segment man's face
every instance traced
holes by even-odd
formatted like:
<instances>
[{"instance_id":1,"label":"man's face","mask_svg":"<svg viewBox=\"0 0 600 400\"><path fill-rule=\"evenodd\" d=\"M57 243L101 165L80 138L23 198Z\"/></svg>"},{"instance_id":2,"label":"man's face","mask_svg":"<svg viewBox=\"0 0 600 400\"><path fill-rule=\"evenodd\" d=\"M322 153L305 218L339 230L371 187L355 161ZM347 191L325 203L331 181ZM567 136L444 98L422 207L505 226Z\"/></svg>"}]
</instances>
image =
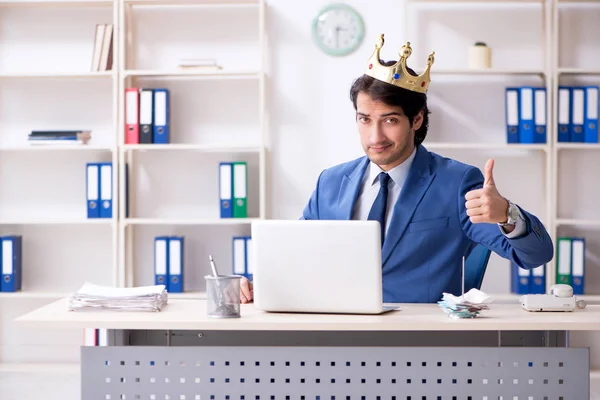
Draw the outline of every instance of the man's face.
<instances>
[{"instance_id":1,"label":"man's face","mask_svg":"<svg viewBox=\"0 0 600 400\"><path fill-rule=\"evenodd\" d=\"M414 148L414 139L415 131L420 128L423 118L422 111L414 119L412 128L401 107L392 107L380 101L373 101L369 95L361 91L357 97L357 110L356 119L363 149L370 160L386 171L390 170L404 161L411 155Z\"/></svg>"}]
</instances>

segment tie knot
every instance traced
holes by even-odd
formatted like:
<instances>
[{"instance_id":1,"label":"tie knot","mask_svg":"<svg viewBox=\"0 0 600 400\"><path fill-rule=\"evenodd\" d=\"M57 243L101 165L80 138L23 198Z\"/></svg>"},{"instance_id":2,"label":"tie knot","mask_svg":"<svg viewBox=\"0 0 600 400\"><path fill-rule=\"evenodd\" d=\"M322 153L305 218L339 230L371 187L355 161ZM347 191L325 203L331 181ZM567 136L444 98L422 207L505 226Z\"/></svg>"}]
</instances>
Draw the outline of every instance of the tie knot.
<instances>
[{"instance_id":1,"label":"tie knot","mask_svg":"<svg viewBox=\"0 0 600 400\"><path fill-rule=\"evenodd\" d=\"M389 182L390 178L389 174L385 173L386 172L381 172L379 175L379 182L381 187L387 187L387 186Z\"/></svg>"}]
</instances>

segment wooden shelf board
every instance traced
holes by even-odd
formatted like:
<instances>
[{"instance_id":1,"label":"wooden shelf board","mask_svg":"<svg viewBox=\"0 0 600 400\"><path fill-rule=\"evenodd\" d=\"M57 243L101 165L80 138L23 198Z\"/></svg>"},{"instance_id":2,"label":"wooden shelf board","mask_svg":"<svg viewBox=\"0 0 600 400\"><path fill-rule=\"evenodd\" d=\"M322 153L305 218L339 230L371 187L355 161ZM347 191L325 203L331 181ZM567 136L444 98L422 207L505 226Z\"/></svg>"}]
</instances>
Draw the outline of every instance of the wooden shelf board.
<instances>
[{"instance_id":1,"label":"wooden shelf board","mask_svg":"<svg viewBox=\"0 0 600 400\"><path fill-rule=\"evenodd\" d=\"M22 73L0 72L0 79L27 79L31 78L40 79L52 79L57 78L61 79L78 78L105 78L115 76L117 75L111 71L102 71L100 72L30 72Z\"/></svg>"},{"instance_id":2,"label":"wooden shelf board","mask_svg":"<svg viewBox=\"0 0 600 400\"><path fill-rule=\"evenodd\" d=\"M124 70L124 77L151 78L188 78L214 80L224 80L228 79L232 80L241 79L260 79L261 73L257 71L246 71L224 70L200 69L183 69L181 70L176 69L172 70Z\"/></svg>"},{"instance_id":3,"label":"wooden shelf board","mask_svg":"<svg viewBox=\"0 0 600 400\"><path fill-rule=\"evenodd\" d=\"M588 219L575 219L561 218L557 218L555 221L558 226L565 226L569 225L574 226L581 226L600 227L600 220Z\"/></svg>"},{"instance_id":4,"label":"wooden shelf board","mask_svg":"<svg viewBox=\"0 0 600 400\"><path fill-rule=\"evenodd\" d=\"M87 219L88 218L75 219L71 218L43 219L32 219L23 218L19 219L0 219L0 225L108 225L112 224L113 220L112 218L93 218Z\"/></svg>"},{"instance_id":5,"label":"wooden shelf board","mask_svg":"<svg viewBox=\"0 0 600 400\"><path fill-rule=\"evenodd\" d=\"M585 150L600 150L600 144L598 143L570 143L560 142L562 143L558 143L554 146L558 149L562 149L569 150L567 149L580 150L578 149Z\"/></svg>"},{"instance_id":6,"label":"wooden shelf board","mask_svg":"<svg viewBox=\"0 0 600 400\"><path fill-rule=\"evenodd\" d=\"M471 150L507 150L511 151L518 150L530 150L547 151L548 147L546 144L518 144L496 143L467 143L433 142L429 143L425 142L424 145L427 149L448 149Z\"/></svg>"},{"instance_id":7,"label":"wooden shelf board","mask_svg":"<svg viewBox=\"0 0 600 400\"><path fill-rule=\"evenodd\" d=\"M470 69L466 68L446 69L443 68L439 69L435 69L435 66L431 71L431 76L440 75L468 75L466 76L475 75L488 75L492 76L503 75L545 75L545 71L534 69Z\"/></svg>"},{"instance_id":8,"label":"wooden shelf board","mask_svg":"<svg viewBox=\"0 0 600 400\"><path fill-rule=\"evenodd\" d=\"M249 224L253 221L259 218L235 218L213 219L205 219L191 218L187 219L179 218L127 218L123 220L123 225L242 225Z\"/></svg>"},{"instance_id":9,"label":"wooden shelf board","mask_svg":"<svg viewBox=\"0 0 600 400\"><path fill-rule=\"evenodd\" d=\"M78 152L83 151L88 151L90 152L95 151L112 152L114 149L107 147L101 147L85 145L67 145L34 144L30 145L10 146L4 147L0 147L0 152L9 152L13 151L17 152L26 151L74 151Z\"/></svg>"},{"instance_id":10,"label":"wooden shelf board","mask_svg":"<svg viewBox=\"0 0 600 400\"><path fill-rule=\"evenodd\" d=\"M198 6L212 8L254 8L259 6L261 0L124 0L125 4L133 6Z\"/></svg>"},{"instance_id":11,"label":"wooden shelf board","mask_svg":"<svg viewBox=\"0 0 600 400\"><path fill-rule=\"evenodd\" d=\"M125 151L133 150L134 151L190 151L213 152L253 153L258 153L261 151L261 147L255 146L221 145L182 144L129 144L121 147Z\"/></svg>"}]
</instances>

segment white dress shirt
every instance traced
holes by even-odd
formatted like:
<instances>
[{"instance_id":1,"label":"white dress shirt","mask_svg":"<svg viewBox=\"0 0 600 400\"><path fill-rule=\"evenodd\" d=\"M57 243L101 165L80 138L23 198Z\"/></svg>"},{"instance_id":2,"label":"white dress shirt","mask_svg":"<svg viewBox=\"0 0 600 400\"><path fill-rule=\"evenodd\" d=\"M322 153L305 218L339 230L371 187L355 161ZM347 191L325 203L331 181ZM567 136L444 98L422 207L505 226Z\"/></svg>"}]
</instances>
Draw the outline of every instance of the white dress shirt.
<instances>
[{"instance_id":1,"label":"white dress shirt","mask_svg":"<svg viewBox=\"0 0 600 400\"><path fill-rule=\"evenodd\" d=\"M379 192L380 186L378 177L381 172L385 172L376 164L370 161L365 171L361 184L356 202L353 208L352 217L353 220L367 220L372 206ZM388 196L386 210L385 232L386 234L392 217L394 205L398 199L409 172L412 163L416 154L416 147L413 153L404 162L387 172L390 177L388 185ZM525 233L526 229L525 222L520 212L513 232L506 233L503 227L498 226L502 233L508 238L512 238L517 237Z\"/></svg>"}]
</instances>

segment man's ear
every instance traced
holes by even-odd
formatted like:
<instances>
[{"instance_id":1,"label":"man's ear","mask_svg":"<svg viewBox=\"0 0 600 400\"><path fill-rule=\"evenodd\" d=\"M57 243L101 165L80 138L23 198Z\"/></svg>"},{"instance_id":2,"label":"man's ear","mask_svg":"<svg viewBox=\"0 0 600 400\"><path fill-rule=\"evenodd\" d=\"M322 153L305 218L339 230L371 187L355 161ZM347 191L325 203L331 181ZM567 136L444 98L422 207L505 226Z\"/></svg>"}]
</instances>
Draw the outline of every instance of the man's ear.
<instances>
[{"instance_id":1,"label":"man's ear","mask_svg":"<svg viewBox=\"0 0 600 400\"><path fill-rule=\"evenodd\" d=\"M424 115L423 110L421 110L413 119L413 127L416 132L422 126Z\"/></svg>"}]
</instances>

